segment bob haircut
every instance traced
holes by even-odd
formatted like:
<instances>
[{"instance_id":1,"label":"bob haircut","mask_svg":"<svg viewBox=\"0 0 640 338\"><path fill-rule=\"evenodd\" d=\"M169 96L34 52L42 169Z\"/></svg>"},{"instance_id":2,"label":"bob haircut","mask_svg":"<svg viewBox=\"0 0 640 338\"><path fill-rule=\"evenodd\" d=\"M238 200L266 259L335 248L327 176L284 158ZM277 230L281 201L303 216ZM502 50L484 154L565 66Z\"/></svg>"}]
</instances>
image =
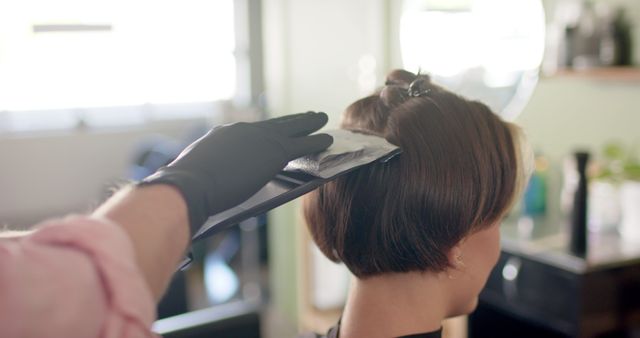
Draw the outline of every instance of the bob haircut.
<instances>
[{"instance_id":1,"label":"bob haircut","mask_svg":"<svg viewBox=\"0 0 640 338\"><path fill-rule=\"evenodd\" d=\"M483 103L468 100L431 83L428 76L415 74L402 70L395 70L389 74L384 87L373 94L351 104L344 113L341 128L381 136L402 149L402 153L386 163L377 163L357 170L319 188L307 195L304 202L304 215L312 237L322 252L334 262L343 262L354 275L360 278L387 273L418 271L442 271L449 267L448 251L467 235L490 226L501 220L522 191L527 179L532 156L519 127L502 120Z\"/></svg>"}]
</instances>

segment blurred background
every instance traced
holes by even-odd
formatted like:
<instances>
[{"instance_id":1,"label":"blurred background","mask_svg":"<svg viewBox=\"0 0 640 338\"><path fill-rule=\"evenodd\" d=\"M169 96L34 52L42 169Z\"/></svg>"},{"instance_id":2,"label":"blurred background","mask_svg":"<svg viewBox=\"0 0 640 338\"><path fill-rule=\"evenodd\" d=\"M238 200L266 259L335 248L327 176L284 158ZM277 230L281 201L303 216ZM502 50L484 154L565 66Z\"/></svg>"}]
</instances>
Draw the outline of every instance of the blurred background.
<instances>
[{"instance_id":1,"label":"blurred background","mask_svg":"<svg viewBox=\"0 0 640 338\"><path fill-rule=\"evenodd\" d=\"M329 128L337 127L343 108L381 85L389 69L402 68L431 74L435 81L455 91L489 104L498 114L523 126L536 152L536 170L524 198L503 225L503 255L481 297L480 309L472 316L453 320L444 333L449 337L496 337L495 326L503 327L504 337L638 337L640 324L640 163L639 159L640 33L640 2L633 0L225 0L25 0L0 3L0 223L22 230L46 218L90 211L125 182L142 178L174 158L181 149L215 125L314 110L330 114ZM325 260L309 239L301 217L298 200L193 246L194 262L188 270L178 273L160 308L155 330L170 337L292 337L303 331L324 332L339 319L350 277L346 269ZM586 212L584 250L576 249L577 209ZM581 169L578 154L589 153L589 162Z\"/></svg>"}]
</instances>

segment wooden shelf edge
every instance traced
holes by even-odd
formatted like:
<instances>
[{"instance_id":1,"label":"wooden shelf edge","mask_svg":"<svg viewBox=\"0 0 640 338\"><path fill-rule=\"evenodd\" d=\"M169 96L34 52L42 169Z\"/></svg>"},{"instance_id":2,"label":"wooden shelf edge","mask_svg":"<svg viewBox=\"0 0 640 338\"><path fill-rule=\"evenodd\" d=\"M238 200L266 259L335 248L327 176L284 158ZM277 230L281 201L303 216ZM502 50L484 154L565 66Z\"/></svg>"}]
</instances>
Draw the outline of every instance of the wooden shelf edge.
<instances>
[{"instance_id":1,"label":"wooden shelf edge","mask_svg":"<svg viewBox=\"0 0 640 338\"><path fill-rule=\"evenodd\" d=\"M624 67L603 67L578 70L572 69L564 69L560 70L555 73L548 76L543 76L546 78L569 78L591 80L619 81L626 82L640 82L640 67Z\"/></svg>"}]
</instances>

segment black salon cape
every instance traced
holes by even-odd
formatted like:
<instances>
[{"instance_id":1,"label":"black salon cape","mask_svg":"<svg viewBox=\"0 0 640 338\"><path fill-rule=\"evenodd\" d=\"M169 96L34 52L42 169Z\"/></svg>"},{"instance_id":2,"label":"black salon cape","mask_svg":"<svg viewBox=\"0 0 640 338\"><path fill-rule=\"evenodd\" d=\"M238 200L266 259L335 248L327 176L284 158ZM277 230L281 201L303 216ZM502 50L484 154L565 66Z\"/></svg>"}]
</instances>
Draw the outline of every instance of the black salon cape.
<instances>
[{"instance_id":1,"label":"black salon cape","mask_svg":"<svg viewBox=\"0 0 640 338\"><path fill-rule=\"evenodd\" d=\"M314 333L310 333L304 334L297 338L338 338L340 323L330 329L329 330L326 335L319 335ZM415 334L398 337L396 338L441 338L442 330L441 328L440 330L432 332Z\"/></svg>"}]
</instances>

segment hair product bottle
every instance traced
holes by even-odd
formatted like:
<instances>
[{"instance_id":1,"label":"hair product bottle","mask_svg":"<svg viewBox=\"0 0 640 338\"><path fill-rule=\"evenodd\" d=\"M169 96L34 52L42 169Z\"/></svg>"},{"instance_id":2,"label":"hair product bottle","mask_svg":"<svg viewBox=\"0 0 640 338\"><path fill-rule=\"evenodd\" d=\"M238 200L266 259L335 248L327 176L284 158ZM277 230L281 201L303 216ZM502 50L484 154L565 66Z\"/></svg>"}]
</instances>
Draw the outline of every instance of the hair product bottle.
<instances>
[{"instance_id":1,"label":"hair product bottle","mask_svg":"<svg viewBox=\"0 0 640 338\"><path fill-rule=\"evenodd\" d=\"M631 66L633 63L633 57L632 53L633 49L633 38L632 34L633 28L631 23L627 17L625 8L619 8L616 13L613 24L613 32L615 40L616 50L614 64L618 66Z\"/></svg>"},{"instance_id":2,"label":"hair product bottle","mask_svg":"<svg viewBox=\"0 0 640 338\"><path fill-rule=\"evenodd\" d=\"M589 153L585 152L577 152L574 154L578 176L578 182L574 196L574 201L571 214L571 225L570 250L572 254L583 257L586 256L587 250L587 186L588 186L586 173L587 163L589 159Z\"/></svg>"}]
</instances>

